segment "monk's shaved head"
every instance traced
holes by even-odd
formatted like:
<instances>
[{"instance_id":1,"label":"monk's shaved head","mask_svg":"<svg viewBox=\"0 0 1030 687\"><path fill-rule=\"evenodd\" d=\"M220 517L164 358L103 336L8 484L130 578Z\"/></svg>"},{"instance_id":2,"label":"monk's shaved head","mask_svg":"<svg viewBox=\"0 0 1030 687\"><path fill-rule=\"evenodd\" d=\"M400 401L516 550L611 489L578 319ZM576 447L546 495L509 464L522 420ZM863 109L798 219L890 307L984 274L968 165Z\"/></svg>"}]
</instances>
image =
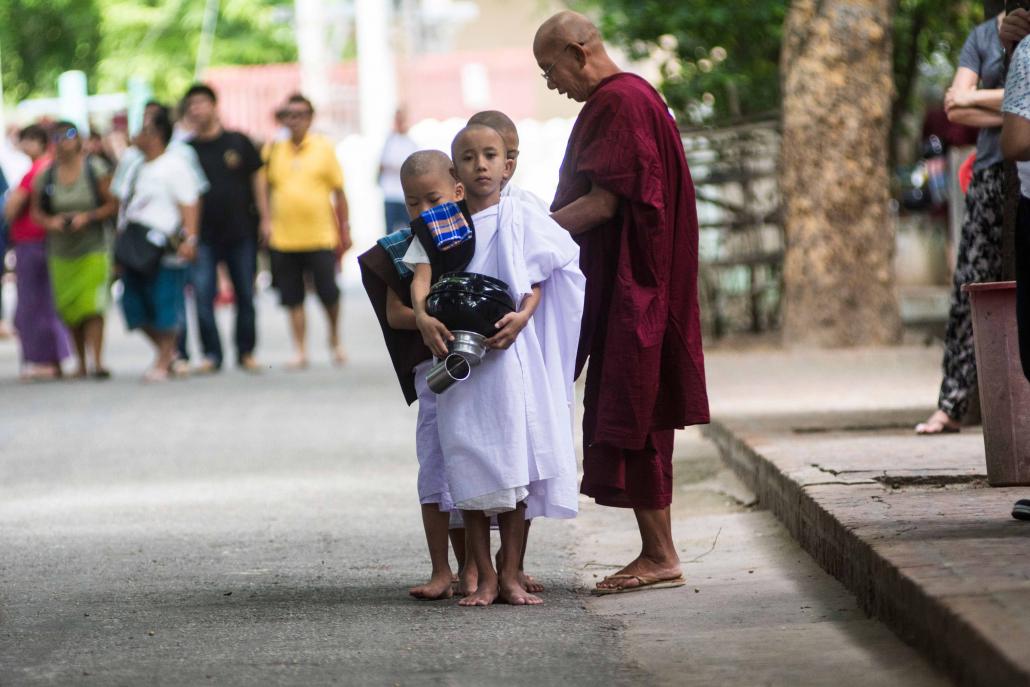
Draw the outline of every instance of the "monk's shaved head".
<instances>
[{"instance_id":1,"label":"monk's shaved head","mask_svg":"<svg viewBox=\"0 0 1030 687\"><path fill-rule=\"evenodd\" d=\"M592 44L601 40L600 32L594 24L584 15L571 11L562 11L547 19L539 28L534 39L533 49L535 54L539 56L550 51L560 50L569 43Z\"/></svg>"},{"instance_id":2,"label":"monk's shaved head","mask_svg":"<svg viewBox=\"0 0 1030 687\"><path fill-rule=\"evenodd\" d=\"M500 111L493 110L479 112L472 116L468 121L467 125L479 125L486 126L493 129L499 133L505 141L506 145L510 148L513 143L517 149L519 139L517 129L515 124L507 115Z\"/></svg>"},{"instance_id":3,"label":"monk's shaved head","mask_svg":"<svg viewBox=\"0 0 1030 687\"><path fill-rule=\"evenodd\" d=\"M548 88L577 102L585 102L599 85L608 77L619 73L620 69L608 55L598 29L587 17L573 11L563 11L552 16L541 25L536 34L533 45L534 56L545 80Z\"/></svg>"},{"instance_id":4,"label":"monk's shaved head","mask_svg":"<svg viewBox=\"0 0 1030 687\"><path fill-rule=\"evenodd\" d=\"M400 172L401 180L432 174L437 174L449 176L452 165L451 159L444 152L437 150L420 150L410 155L403 163Z\"/></svg>"}]
</instances>

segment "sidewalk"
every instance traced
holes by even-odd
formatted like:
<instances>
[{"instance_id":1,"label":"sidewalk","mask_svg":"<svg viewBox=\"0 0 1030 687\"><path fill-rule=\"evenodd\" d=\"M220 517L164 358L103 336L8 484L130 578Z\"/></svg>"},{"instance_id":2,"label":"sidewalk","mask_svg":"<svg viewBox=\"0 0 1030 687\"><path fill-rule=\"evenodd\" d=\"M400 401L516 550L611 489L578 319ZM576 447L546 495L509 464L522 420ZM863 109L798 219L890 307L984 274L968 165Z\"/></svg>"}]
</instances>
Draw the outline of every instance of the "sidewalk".
<instances>
[{"instance_id":1,"label":"sidewalk","mask_svg":"<svg viewBox=\"0 0 1030 687\"><path fill-rule=\"evenodd\" d=\"M982 434L975 428L947 437L917 437L911 427L929 414L937 392L940 351L934 347L873 350L801 352L715 352L708 356L709 386L713 393L713 423L705 432L721 447L724 459L820 565L856 595L861 607L887 624L963 685L1030 685L1030 527L1009 517L1013 501L1030 493L1030 488L993 489L987 486Z\"/></svg>"}]
</instances>

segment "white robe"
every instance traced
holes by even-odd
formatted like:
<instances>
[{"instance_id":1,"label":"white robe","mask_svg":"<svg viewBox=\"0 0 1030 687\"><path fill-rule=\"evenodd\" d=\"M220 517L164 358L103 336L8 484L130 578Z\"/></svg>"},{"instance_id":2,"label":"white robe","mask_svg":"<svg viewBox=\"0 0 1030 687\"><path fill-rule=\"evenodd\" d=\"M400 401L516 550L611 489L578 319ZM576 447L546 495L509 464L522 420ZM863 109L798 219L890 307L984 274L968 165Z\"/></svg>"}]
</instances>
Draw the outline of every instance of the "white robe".
<instances>
[{"instance_id":1,"label":"white robe","mask_svg":"<svg viewBox=\"0 0 1030 687\"><path fill-rule=\"evenodd\" d=\"M542 213L546 215L550 214L549 204L537 195L510 182L509 182L501 189L501 198L509 197L534 206Z\"/></svg>"},{"instance_id":2,"label":"white robe","mask_svg":"<svg viewBox=\"0 0 1030 687\"><path fill-rule=\"evenodd\" d=\"M465 271L485 274L506 281L516 305L531 293L532 285L541 285L541 301L531 320L508 350L490 350L468 379L451 387L437 398L437 421L447 481L457 508L498 512L512 510L518 501L527 500L526 517L574 517L578 508L577 469L573 433L574 403L573 373L580 331L585 283L578 266L579 250L571 236L535 205L505 196L498 205L473 215L477 251Z\"/></svg>"}]
</instances>

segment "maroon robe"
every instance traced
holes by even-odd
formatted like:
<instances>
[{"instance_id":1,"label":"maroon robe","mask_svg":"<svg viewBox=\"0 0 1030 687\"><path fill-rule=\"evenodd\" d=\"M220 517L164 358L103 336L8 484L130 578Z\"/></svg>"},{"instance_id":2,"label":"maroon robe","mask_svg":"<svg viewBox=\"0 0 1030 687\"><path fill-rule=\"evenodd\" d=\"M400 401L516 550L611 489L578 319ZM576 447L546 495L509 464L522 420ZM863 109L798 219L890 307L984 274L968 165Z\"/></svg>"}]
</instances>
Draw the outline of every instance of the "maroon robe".
<instances>
[{"instance_id":1,"label":"maroon robe","mask_svg":"<svg viewBox=\"0 0 1030 687\"><path fill-rule=\"evenodd\" d=\"M590 357L585 396L584 434L585 451L583 491L605 505L644 508L665 508L671 499L672 430L709 421L698 302L698 230L694 191L679 132L662 98L645 80L625 72L604 79L586 102L571 133L552 210L557 210L589 192L592 182L620 197L615 218L576 237L581 247L581 267L587 278L587 290L576 374Z\"/></svg>"}]
</instances>

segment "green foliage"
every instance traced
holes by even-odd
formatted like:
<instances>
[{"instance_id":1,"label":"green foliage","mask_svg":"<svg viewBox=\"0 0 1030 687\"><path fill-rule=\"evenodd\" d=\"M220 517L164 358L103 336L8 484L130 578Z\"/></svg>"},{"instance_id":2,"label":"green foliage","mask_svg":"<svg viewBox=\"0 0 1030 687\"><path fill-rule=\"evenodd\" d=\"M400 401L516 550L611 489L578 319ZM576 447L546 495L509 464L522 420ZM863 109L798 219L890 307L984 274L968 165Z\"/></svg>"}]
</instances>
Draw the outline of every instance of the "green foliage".
<instances>
[{"instance_id":1,"label":"green foliage","mask_svg":"<svg viewBox=\"0 0 1030 687\"><path fill-rule=\"evenodd\" d=\"M100 0L104 6L104 36L101 59L96 73L99 91L122 90L129 76L140 75L151 83L157 98L173 102L194 81L194 71L206 0ZM282 62L296 60L296 50L292 28L289 23L275 21L274 13L281 3L267 0L221 0L210 66Z\"/></svg>"},{"instance_id":2,"label":"green foliage","mask_svg":"<svg viewBox=\"0 0 1030 687\"><path fill-rule=\"evenodd\" d=\"M767 113L779 109L780 100L779 60L783 26L789 4L788 0L751 0L742 3L723 0L693 0L689 2L668 2L664 0L574 0L570 4L597 17L605 38L626 49L633 59L652 57L660 64L662 93L683 122L718 121ZM895 108L896 117L912 106L919 72L935 65L945 65L949 76L968 31L984 16L982 0L897 0L894 21L894 64L897 104Z\"/></svg>"},{"instance_id":3,"label":"green foliage","mask_svg":"<svg viewBox=\"0 0 1030 687\"><path fill-rule=\"evenodd\" d=\"M158 98L173 102L192 83L206 0L0 0L0 47L6 100L13 102L26 97L55 94L57 74L68 69L81 69L88 74L90 92L112 92L124 90L129 76L140 76L150 81ZM296 47L291 23L276 20L276 13L287 0L221 0L210 66L295 61Z\"/></svg>"},{"instance_id":4,"label":"green foliage","mask_svg":"<svg viewBox=\"0 0 1030 687\"><path fill-rule=\"evenodd\" d=\"M67 70L78 69L90 74L94 70L99 58L101 13L95 0L0 0L0 57L5 97L12 102L34 94L55 92L57 75Z\"/></svg>"},{"instance_id":5,"label":"green foliage","mask_svg":"<svg viewBox=\"0 0 1030 687\"><path fill-rule=\"evenodd\" d=\"M721 0L700 0L688 2L668 2L664 0L579 0L572 4L598 18L601 30L606 38L627 49L631 58L640 59L653 55L659 63L662 74L661 90L672 108L685 120L697 120L706 115L717 120L775 110L779 103L779 54L786 7L784 0L750 0L746 3Z\"/></svg>"},{"instance_id":6,"label":"green foliage","mask_svg":"<svg viewBox=\"0 0 1030 687\"><path fill-rule=\"evenodd\" d=\"M949 82L956 66L959 53L969 32L983 19L983 3L979 0L965 0L943 3L936 0L897 0L894 25L895 120L902 113L916 106L914 100L918 95L916 84L921 71L928 81Z\"/></svg>"}]
</instances>

